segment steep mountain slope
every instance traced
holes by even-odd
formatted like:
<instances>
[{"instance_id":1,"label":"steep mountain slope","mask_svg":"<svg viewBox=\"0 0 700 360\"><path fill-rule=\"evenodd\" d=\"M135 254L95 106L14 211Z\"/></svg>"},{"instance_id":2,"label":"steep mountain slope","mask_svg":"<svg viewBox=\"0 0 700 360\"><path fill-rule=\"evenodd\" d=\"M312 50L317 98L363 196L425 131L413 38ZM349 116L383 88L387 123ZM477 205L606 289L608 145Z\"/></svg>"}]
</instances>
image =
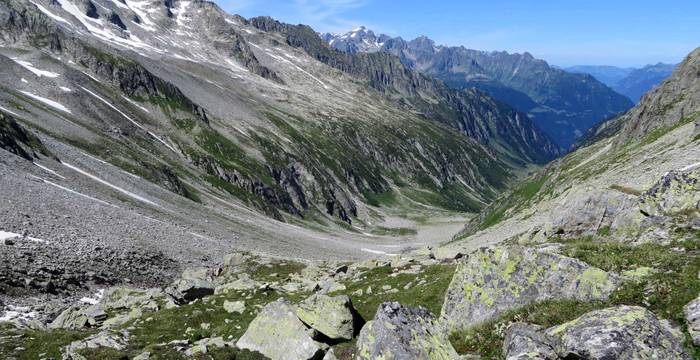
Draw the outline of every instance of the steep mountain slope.
<instances>
[{"instance_id":1,"label":"steep mountain slope","mask_svg":"<svg viewBox=\"0 0 700 360\"><path fill-rule=\"evenodd\" d=\"M0 268L0 277L6 293L69 292L95 282L120 283L126 278L149 285L162 281L183 262L208 263L224 250L243 249L281 256L305 258L360 258L384 254L440 240L443 234L426 222L424 213L410 218L408 211L442 215L452 226L465 217L454 212L473 212L491 202L524 165L550 160L560 151L526 116L476 91L457 92L406 68L389 54L351 56L333 51L308 27L287 25L265 18L247 20L223 13L215 4L204 1L10 1L0 2L0 112L8 124L2 124L0 198L3 239L25 239L2 253L4 264L28 264ZM28 239L38 239L35 251L40 261L24 257ZM27 271L35 271L40 282L16 282ZM46 271L42 265L54 255L57 270ZM148 277L155 270L163 277Z\"/></svg>"},{"instance_id":2,"label":"steep mountain slope","mask_svg":"<svg viewBox=\"0 0 700 360\"><path fill-rule=\"evenodd\" d=\"M475 87L529 115L535 123L551 136L560 146L568 147L589 128L599 122L628 109L633 105L629 100L613 91L590 76L570 73L550 67L546 62L536 59L529 54L509 54L505 52L486 52L457 47L436 46L434 42L425 36L407 42L400 37L387 40L384 36L380 36L382 45L380 51L397 55L406 66L443 81L452 88L463 89ZM332 36L325 34L324 38L329 39L333 47L340 50L361 51L355 44L377 43L377 36L361 28L348 34Z\"/></svg>"},{"instance_id":3,"label":"steep mountain slope","mask_svg":"<svg viewBox=\"0 0 700 360\"><path fill-rule=\"evenodd\" d=\"M470 137L491 145L497 148L502 158L519 163L523 160L543 163L555 157L560 153L560 149L523 114L493 100L476 90L463 91L450 89L440 82L416 72L407 67L395 56L382 52L347 54L331 50L308 26L292 26L280 23L268 17L250 19L252 25L264 30L272 29L286 34L288 43L303 49L310 55L320 61L343 71L368 80L371 87L388 94L392 98L399 99L404 109L418 113L458 129Z\"/></svg>"},{"instance_id":4,"label":"steep mountain slope","mask_svg":"<svg viewBox=\"0 0 700 360\"><path fill-rule=\"evenodd\" d=\"M476 220L470 223L460 237L469 237L471 245L509 238L538 241L553 236L572 238L590 236L635 243L652 242L665 244L695 236L698 230L697 173L700 166L700 102L700 48L686 58L669 79L642 98L641 103L625 114L598 127L586 146L550 164L511 194L496 202Z\"/></svg>"},{"instance_id":5,"label":"steep mountain slope","mask_svg":"<svg viewBox=\"0 0 700 360\"><path fill-rule=\"evenodd\" d=\"M607 85L619 93L624 95L638 103L643 95L658 85L671 75L677 65L659 63L654 65L648 65L638 69L632 68L621 68L610 66L576 66L563 69L569 72L574 73L589 74Z\"/></svg>"}]
</instances>

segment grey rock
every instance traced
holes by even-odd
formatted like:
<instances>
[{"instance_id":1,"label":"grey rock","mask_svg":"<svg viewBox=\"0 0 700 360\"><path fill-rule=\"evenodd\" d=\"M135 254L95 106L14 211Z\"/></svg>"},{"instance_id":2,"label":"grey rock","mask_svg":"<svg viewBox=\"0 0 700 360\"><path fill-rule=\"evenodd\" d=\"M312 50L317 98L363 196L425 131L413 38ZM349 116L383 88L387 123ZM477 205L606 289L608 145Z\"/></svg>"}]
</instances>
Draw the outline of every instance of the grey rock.
<instances>
[{"instance_id":1,"label":"grey rock","mask_svg":"<svg viewBox=\"0 0 700 360\"><path fill-rule=\"evenodd\" d=\"M387 302L380 305L373 320L368 322L362 329L357 341L357 350L355 359L382 359L387 360L410 359L442 359L447 360L460 359L448 339L447 334L438 324L436 318L427 310L423 308L413 308L405 307L396 302Z\"/></svg>"},{"instance_id":2,"label":"grey rock","mask_svg":"<svg viewBox=\"0 0 700 360\"><path fill-rule=\"evenodd\" d=\"M85 349L92 349L101 347L105 347L123 351L128 345L129 335L127 331L115 332L105 330L81 340L73 342L63 349L63 360L88 360L77 352L80 350Z\"/></svg>"},{"instance_id":3,"label":"grey rock","mask_svg":"<svg viewBox=\"0 0 700 360\"><path fill-rule=\"evenodd\" d=\"M700 346L700 295L694 300L692 301L684 307L684 312L685 318L687 323L688 331L693 341L696 346Z\"/></svg>"},{"instance_id":4,"label":"grey rock","mask_svg":"<svg viewBox=\"0 0 700 360\"><path fill-rule=\"evenodd\" d=\"M606 299L617 286L619 277L578 260L561 255L518 246L506 247L482 248L461 259L446 294L442 309L441 318L448 327L453 330L464 328L492 319L505 311L539 301L555 299L573 299L588 301Z\"/></svg>"},{"instance_id":5,"label":"grey rock","mask_svg":"<svg viewBox=\"0 0 700 360\"><path fill-rule=\"evenodd\" d=\"M74 305L67 308L56 317L48 326L48 328L53 329L80 329L88 325L88 321L87 317L82 312L83 308L79 306Z\"/></svg>"},{"instance_id":6,"label":"grey rock","mask_svg":"<svg viewBox=\"0 0 700 360\"><path fill-rule=\"evenodd\" d=\"M243 265L247 259L250 257L246 255L241 253L232 253L234 254L229 254L225 255L223 261L223 265L229 267L233 267Z\"/></svg>"},{"instance_id":7,"label":"grey rock","mask_svg":"<svg viewBox=\"0 0 700 360\"><path fill-rule=\"evenodd\" d=\"M504 346L505 355L510 359L525 359L529 353L536 354L541 359L618 359L623 360L646 359L692 359L683 346L683 334L671 328L649 311L641 307L629 306L618 306L590 312L572 321L544 330L535 327L514 326L509 329Z\"/></svg>"},{"instance_id":8,"label":"grey rock","mask_svg":"<svg viewBox=\"0 0 700 360\"><path fill-rule=\"evenodd\" d=\"M274 360L299 360L316 359L322 357L327 346L314 340L315 334L314 330L308 328L297 316L293 305L282 299L265 306L251 323L246 331L236 344L238 348L256 351Z\"/></svg>"},{"instance_id":9,"label":"grey rock","mask_svg":"<svg viewBox=\"0 0 700 360\"><path fill-rule=\"evenodd\" d=\"M223 304L223 307L226 312L231 313L235 313L242 314L245 310L245 302L243 301L231 301L225 300Z\"/></svg>"},{"instance_id":10,"label":"grey rock","mask_svg":"<svg viewBox=\"0 0 700 360\"><path fill-rule=\"evenodd\" d=\"M331 339L338 340L348 340L352 339L355 329L356 312L349 297L344 295L331 297L326 295L315 294L305 300L296 306L296 314L302 322Z\"/></svg>"},{"instance_id":11,"label":"grey rock","mask_svg":"<svg viewBox=\"0 0 700 360\"><path fill-rule=\"evenodd\" d=\"M145 351L133 358L133 360L146 360L150 359L151 353L147 351Z\"/></svg>"},{"instance_id":12,"label":"grey rock","mask_svg":"<svg viewBox=\"0 0 700 360\"><path fill-rule=\"evenodd\" d=\"M189 303L190 302L215 293L215 287L211 281L194 279L179 279L166 289L166 293L172 296L175 302L179 304Z\"/></svg>"},{"instance_id":13,"label":"grey rock","mask_svg":"<svg viewBox=\"0 0 700 360\"><path fill-rule=\"evenodd\" d=\"M503 349L505 356L507 360L518 360L541 359L555 360L559 358L555 350L557 339L549 336L543 332L543 328L539 326L523 323L514 323L508 329L504 340Z\"/></svg>"},{"instance_id":14,"label":"grey rock","mask_svg":"<svg viewBox=\"0 0 700 360\"><path fill-rule=\"evenodd\" d=\"M685 171L671 171L666 174L653 186L647 191L643 193L639 200L640 204L640 209L646 216L667 217L676 217L680 215L696 218L700 218L700 169Z\"/></svg>"}]
</instances>

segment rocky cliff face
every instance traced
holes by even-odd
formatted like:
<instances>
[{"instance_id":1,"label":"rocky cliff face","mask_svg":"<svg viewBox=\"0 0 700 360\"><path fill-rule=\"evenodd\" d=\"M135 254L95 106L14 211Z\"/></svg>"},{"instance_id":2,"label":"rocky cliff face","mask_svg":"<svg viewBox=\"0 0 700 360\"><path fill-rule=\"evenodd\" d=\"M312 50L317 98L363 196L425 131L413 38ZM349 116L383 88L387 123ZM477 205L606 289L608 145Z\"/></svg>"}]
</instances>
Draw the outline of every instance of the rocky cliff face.
<instances>
[{"instance_id":1,"label":"rocky cliff face","mask_svg":"<svg viewBox=\"0 0 700 360\"><path fill-rule=\"evenodd\" d=\"M475 90L463 91L453 90L413 69L408 65L401 61L401 57L392 56L385 52L351 52L347 54L333 51L308 27L279 24L268 18L251 19L251 24L262 29L273 29L286 34L288 44L302 48L313 57L329 65L368 80L371 87L395 97L392 93L397 92L402 96L401 103L406 110L413 111L458 129L470 137L499 148L503 148L502 156L538 162L544 162L557 156L561 151L526 115L495 101L483 93Z\"/></svg>"},{"instance_id":2,"label":"rocky cliff face","mask_svg":"<svg viewBox=\"0 0 700 360\"><path fill-rule=\"evenodd\" d=\"M220 252L238 248L300 258L363 258L442 239L437 232L419 236L417 228L424 226L423 213L444 213L457 228L461 212L475 212L496 198L522 167L556 158L561 150L524 115L478 91L456 91L403 65L396 57L385 53L349 55L333 50L309 27L287 25L268 18L245 19L225 13L214 4L206 1L13 1L0 2L0 113L3 119L0 156L1 177L1 203L2 234L10 240L6 259L23 265L0 268L0 287L8 294L54 296L83 290L99 283L117 284L128 279L142 286L159 283L182 262L210 263ZM50 253L55 253L61 265L43 269ZM147 269L164 273L162 277L148 279ZM37 270L36 281L17 280ZM47 247L25 246L32 238ZM25 257L26 248L38 254ZM83 268L93 275L78 275Z\"/></svg>"},{"instance_id":3,"label":"rocky cliff face","mask_svg":"<svg viewBox=\"0 0 700 360\"><path fill-rule=\"evenodd\" d=\"M409 42L399 38L384 40L380 50L398 56L404 65L445 82L449 87L457 89L478 88L495 98L512 106L518 110L527 113L537 125L541 128L561 146L567 148L591 127L596 124L628 109L633 105L629 100L588 75L574 74L550 67L545 61L536 59L528 53L520 54L511 54L504 52L486 52L457 47L436 46L433 41L426 37L420 37ZM370 35L364 32L358 32L335 36L325 35L333 47L342 51L352 47L351 42L362 42L362 37Z\"/></svg>"}]
</instances>

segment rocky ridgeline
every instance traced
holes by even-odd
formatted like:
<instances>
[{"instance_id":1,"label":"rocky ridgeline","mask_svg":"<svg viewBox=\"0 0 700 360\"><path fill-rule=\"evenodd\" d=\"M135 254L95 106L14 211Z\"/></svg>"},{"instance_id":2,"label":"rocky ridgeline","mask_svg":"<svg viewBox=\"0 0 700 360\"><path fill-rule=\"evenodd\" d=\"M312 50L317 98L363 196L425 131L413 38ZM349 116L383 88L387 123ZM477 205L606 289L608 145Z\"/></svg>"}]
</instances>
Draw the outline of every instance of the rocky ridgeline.
<instances>
[{"instance_id":1,"label":"rocky ridgeline","mask_svg":"<svg viewBox=\"0 0 700 360\"><path fill-rule=\"evenodd\" d=\"M204 357L223 351L263 359L461 359L448 337L458 331L491 321L510 311L544 301L569 299L592 302L604 301L621 285L636 280L633 275L608 272L561 254L560 243L534 247L507 245L479 249L465 256L440 249L428 249L387 261L374 260L351 264L326 263L307 266L240 253L227 255L221 267L187 269L166 289L111 288L80 304L74 304L57 313L15 317L10 323L15 328L46 332L65 330L79 331L81 338L60 347L64 359L100 358L106 348L139 359L162 358L161 350L175 358ZM587 313L574 320L549 328L518 322L511 323L505 330L503 356L509 359L641 359L691 359L683 345L684 335L667 321L639 306L614 306ZM432 267L441 266L449 272L457 265L445 294L440 314L434 314L423 306L407 306L395 301L380 302L372 318L364 319L354 305L372 296L385 300L411 288L425 288L426 292L439 291L417 280ZM685 307L689 332L697 344L699 337L700 297ZM222 326L205 322L190 325L183 331L172 329L180 318L195 318L203 312L210 312L209 316L225 316ZM172 340L156 333L154 343L145 343L143 327L160 320L159 332L174 331L183 338ZM386 276L368 287L345 295L348 289L368 278L373 271L385 271ZM192 336L202 329L209 330L214 326L218 329L240 328L239 336L218 335L213 330L206 336ZM400 276L415 276L415 280L399 289L391 287L390 280Z\"/></svg>"}]
</instances>

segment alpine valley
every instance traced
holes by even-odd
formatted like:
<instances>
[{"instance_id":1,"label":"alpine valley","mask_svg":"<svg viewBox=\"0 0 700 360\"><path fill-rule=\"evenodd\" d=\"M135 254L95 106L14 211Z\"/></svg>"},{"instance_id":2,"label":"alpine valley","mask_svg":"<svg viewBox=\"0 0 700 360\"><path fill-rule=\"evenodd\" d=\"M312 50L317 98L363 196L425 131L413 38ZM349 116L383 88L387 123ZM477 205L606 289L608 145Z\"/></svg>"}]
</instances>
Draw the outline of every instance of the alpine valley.
<instances>
[{"instance_id":1,"label":"alpine valley","mask_svg":"<svg viewBox=\"0 0 700 360\"><path fill-rule=\"evenodd\" d=\"M617 93L591 76L573 73L549 66L545 61L536 59L528 53L514 54L473 50L462 47L437 46L431 39L424 36L408 41L399 37L391 38L385 35L377 35L363 26L348 33L340 35L326 34L321 35L334 48L348 53L369 52L385 52L397 56L405 66L440 80L450 87L456 89L477 88L498 100L526 113L539 127L553 138L561 147L568 148L592 126L632 107L633 103L626 97Z\"/></svg>"},{"instance_id":2,"label":"alpine valley","mask_svg":"<svg viewBox=\"0 0 700 360\"><path fill-rule=\"evenodd\" d=\"M700 358L700 49L694 51L636 105L589 74L570 74L530 55L437 46L426 37L405 41L360 28L344 35L320 34L309 26L287 24L269 17L246 18L226 13L213 2L197 0L0 0L0 358L11 359L686 359Z\"/></svg>"}]
</instances>

